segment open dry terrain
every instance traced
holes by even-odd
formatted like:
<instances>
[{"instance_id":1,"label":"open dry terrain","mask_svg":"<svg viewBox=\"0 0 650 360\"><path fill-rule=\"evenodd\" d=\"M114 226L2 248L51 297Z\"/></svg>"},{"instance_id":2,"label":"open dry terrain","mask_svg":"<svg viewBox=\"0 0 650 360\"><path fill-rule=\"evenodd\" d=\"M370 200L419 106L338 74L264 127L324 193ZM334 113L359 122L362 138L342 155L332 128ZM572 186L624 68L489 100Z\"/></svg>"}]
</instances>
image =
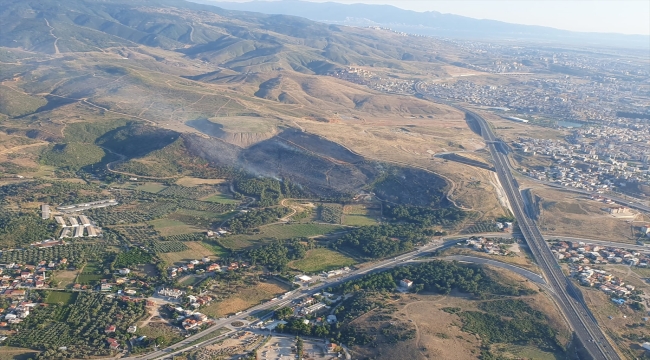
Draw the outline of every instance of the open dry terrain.
<instances>
[{"instance_id":1,"label":"open dry terrain","mask_svg":"<svg viewBox=\"0 0 650 360\"><path fill-rule=\"evenodd\" d=\"M626 243L630 243L636 241L634 227L639 225L645 218L640 214L635 217L616 218L604 211L608 204L591 200L586 195L555 189L524 180L521 187L530 188L533 195L539 197L539 208L540 213L539 222L541 231L546 234L570 236L589 239L595 239Z\"/></svg>"},{"instance_id":2,"label":"open dry terrain","mask_svg":"<svg viewBox=\"0 0 650 360\"><path fill-rule=\"evenodd\" d=\"M427 294L405 294L393 299L390 303L396 305L397 310L394 314L393 326L398 327L404 324L415 328L416 334L413 339L390 344L382 344L376 348L356 347L352 349L357 355L373 357L379 359L474 359L479 358L483 344L479 336L462 331L462 321L459 316L442 309L457 308L461 311L480 311L478 306L481 301L475 300L464 294L453 293L447 296ZM570 338L570 332L561 315L551 300L542 292L535 295L519 298L535 309L543 312L550 326L558 332L558 340L566 346ZM509 358L520 358L530 354L535 354L534 359L557 359L554 353L541 350L533 346L518 346L497 343L491 345L491 353ZM536 285L530 283L517 275L498 269L493 269L504 281L522 284L530 288L539 289ZM379 325L373 319L374 311L357 318L353 323L357 326L363 328Z\"/></svg>"},{"instance_id":3,"label":"open dry terrain","mask_svg":"<svg viewBox=\"0 0 650 360\"><path fill-rule=\"evenodd\" d=\"M191 249L184 251L180 252L162 253L159 255L162 259L164 261L169 264L173 264L178 262L199 259L206 256L210 257L215 255L215 252L204 245L200 242L195 242L192 241L183 243Z\"/></svg>"},{"instance_id":4,"label":"open dry terrain","mask_svg":"<svg viewBox=\"0 0 650 360\"><path fill-rule=\"evenodd\" d=\"M263 301L272 299L278 295L290 290L290 287L283 283L269 280L256 284L256 285L243 288L222 301L216 301L205 307L202 311L209 316L220 317L233 314L251 307L258 304Z\"/></svg>"}]
</instances>

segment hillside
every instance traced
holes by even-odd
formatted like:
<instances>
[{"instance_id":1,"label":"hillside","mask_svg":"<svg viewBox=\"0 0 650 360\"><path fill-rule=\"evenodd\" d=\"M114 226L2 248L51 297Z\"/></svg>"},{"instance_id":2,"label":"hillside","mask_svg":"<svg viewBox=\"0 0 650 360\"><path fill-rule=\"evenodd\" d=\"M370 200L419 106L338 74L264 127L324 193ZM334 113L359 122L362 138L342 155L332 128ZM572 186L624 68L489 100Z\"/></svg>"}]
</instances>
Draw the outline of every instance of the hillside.
<instances>
[{"instance_id":1,"label":"hillside","mask_svg":"<svg viewBox=\"0 0 650 360\"><path fill-rule=\"evenodd\" d=\"M103 168L108 162L114 171L159 177L201 173L205 162L228 166L237 165L253 173L290 178L319 194L350 194L370 185L382 174L369 163L386 162L401 167L415 165L426 171L437 171L441 164L431 160L430 153L444 152L451 142L473 150L482 147L482 140L469 130L462 114L448 106L434 104L406 94L388 94L329 75L348 66L361 67L381 77L415 81L424 76L450 76L457 68L450 63L471 55L466 50L430 38L406 37L391 32L324 24L290 16L240 12L177 0L39 1L10 1L1 9L0 58L4 71L0 73L0 92L5 95L0 102L0 132L50 143L43 153L27 153L7 158L7 166L62 164L67 150L78 154L80 149L94 149L78 164L70 164L69 170ZM306 132L307 145L319 138L340 145L363 160L330 162L331 155L319 148L295 151L296 142L285 137ZM172 159L175 153L199 162L189 167ZM103 155L95 146L107 153L94 167L90 162ZM444 189L448 183L437 178L431 181ZM126 161L115 162L115 153L126 157Z\"/></svg>"},{"instance_id":2,"label":"hillside","mask_svg":"<svg viewBox=\"0 0 650 360\"><path fill-rule=\"evenodd\" d=\"M419 12L401 9L390 5L370 4L345 4L333 2L322 3L296 0L231 2L216 0L197 0L196 2L216 5L227 9L259 12L269 14L281 14L299 16L324 23L357 26L375 26L388 27L398 31L430 36L499 40L515 40L566 43L582 43L586 42L603 45L623 46L648 49L648 36L598 33L581 33L545 27L507 23L498 21L472 18L451 14L445 14L434 11Z\"/></svg>"}]
</instances>

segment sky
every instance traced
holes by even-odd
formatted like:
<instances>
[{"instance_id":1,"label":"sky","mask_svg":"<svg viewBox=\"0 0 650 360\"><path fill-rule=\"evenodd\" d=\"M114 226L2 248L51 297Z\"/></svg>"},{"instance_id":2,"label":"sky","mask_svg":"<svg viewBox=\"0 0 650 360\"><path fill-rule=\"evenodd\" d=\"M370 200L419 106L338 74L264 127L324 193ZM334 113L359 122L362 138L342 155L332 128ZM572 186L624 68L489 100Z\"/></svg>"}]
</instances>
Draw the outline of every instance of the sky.
<instances>
[{"instance_id":1,"label":"sky","mask_svg":"<svg viewBox=\"0 0 650 360\"><path fill-rule=\"evenodd\" d=\"M520 24L545 26L572 31L613 33L650 35L650 0L611 0L607 1L599 0L306 0L320 2L330 1L344 3L388 4L404 9L419 11L435 11L460 15L480 19L489 19ZM239 2L243 2L251 0L233 0Z\"/></svg>"}]
</instances>

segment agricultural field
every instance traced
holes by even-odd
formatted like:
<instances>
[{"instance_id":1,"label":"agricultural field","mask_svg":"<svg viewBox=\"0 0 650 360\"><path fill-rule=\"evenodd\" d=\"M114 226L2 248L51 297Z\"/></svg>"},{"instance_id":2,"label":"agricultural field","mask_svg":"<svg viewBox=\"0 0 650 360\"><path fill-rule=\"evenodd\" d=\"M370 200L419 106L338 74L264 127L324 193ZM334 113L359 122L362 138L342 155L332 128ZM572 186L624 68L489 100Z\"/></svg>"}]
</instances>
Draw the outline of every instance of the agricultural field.
<instances>
[{"instance_id":1,"label":"agricultural field","mask_svg":"<svg viewBox=\"0 0 650 360\"><path fill-rule=\"evenodd\" d=\"M128 335L124 335L127 328L145 315L144 302L136 303L132 302L128 303L120 300L107 297L101 294L80 292L75 294L76 298L74 302L66 305L50 304L50 306L35 308L32 314L21 323L17 325L17 334L8 340L9 344L13 346L30 347L41 350L56 348L63 346L74 346L74 353L70 356L74 358L84 358L93 355L99 356L108 354L108 348L96 346L105 339L104 329L110 324L115 325L118 330L114 336L121 341L126 340Z\"/></svg>"},{"instance_id":2,"label":"agricultural field","mask_svg":"<svg viewBox=\"0 0 650 360\"><path fill-rule=\"evenodd\" d=\"M216 301L201 309L207 316L221 317L232 314L247 309L264 301L269 300L281 294L290 290L290 287L277 281L263 281L254 286L242 288L223 301Z\"/></svg>"},{"instance_id":3,"label":"agricultural field","mask_svg":"<svg viewBox=\"0 0 650 360\"><path fill-rule=\"evenodd\" d=\"M46 304L57 304L61 303L61 304L65 305L73 303L76 299L78 293L74 293L61 291L50 291L47 296L45 300Z\"/></svg>"},{"instance_id":4,"label":"agricultural field","mask_svg":"<svg viewBox=\"0 0 650 360\"><path fill-rule=\"evenodd\" d=\"M158 255L164 262L171 265L180 262L184 262L197 259L201 259L203 257L215 257L215 252L209 247L204 245L200 242L184 242L183 244L187 246L188 250L177 252L166 253L162 253Z\"/></svg>"},{"instance_id":5,"label":"agricultural field","mask_svg":"<svg viewBox=\"0 0 650 360\"><path fill-rule=\"evenodd\" d=\"M252 235L232 235L220 238L219 243L226 248L235 250L250 247L269 239L273 238L278 239L288 239L300 237L311 237L323 235L343 229L342 227L334 225L314 224L278 224L262 227L260 228L261 233Z\"/></svg>"},{"instance_id":6,"label":"agricultural field","mask_svg":"<svg viewBox=\"0 0 650 360\"><path fill-rule=\"evenodd\" d=\"M352 226L358 226L377 225L377 219L381 217L381 204L375 204L367 205L361 204L357 204L353 205L347 205L343 207L342 224Z\"/></svg>"},{"instance_id":7,"label":"agricultural field","mask_svg":"<svg viewBox=\"0 0 650 360\"><path fill-rule=\"evenodd\" d=\"M339 204L335 204L323 203L318 208L318 212L320 221L335 224L340 224L343 213L343 206Z\"/></svg>"},{"instance_id":8,"label":"agricultural field","mask_svg":"<svg viewBox=\"0 0 650 360\"><path fill-rule=\"evenodd\" d=\"M222 246L214 239L208 239L201 242L202 245L210 250L212 250L216 256L222 256L226 255L229 251Z\"/></svg>"},{"instance_id":9,"label":"agricultural field","mask_svg":"<svg viewBox=\"0 0 650 360\"><path fill-rule=\"evenodd\" d=\"M118 187L127 189L132 190L142 191L152 193L158 193L167 188L168 187L160 183L152 182L129 182L122 185Z\"/></svg>"},{"instance_id":10,"label":"agricultural field","mask_svg":"<svg viewBox=\"0 0 650 360\"><path fill-rule=\"evenodd\" d=\"M178 241L155 241L150 243L150 247L153 252L157 254L163 253L178 252L189 250L189 247L185 243Z\"/></svg>"},{"instance_id":11,"label":"agricultural field","mask_svg":"<svg viewBox=\"0 0 650 360\"><path fill-rule=\"evenodd\" d=\"M170 235L163 238L166 241L180 242L189 241L201 241L205 239L206 239L206 235L204 233L200 233L196 232L198 233L189 233L174 235Z\"/></svg>"},{"instance_id":12,"label":"agricultural field","mask_svg":"<svg viewBox=\"0 0 650 360\"><path fill-rule=\"evenodd\" d=\"M167 219L177 220L189 225L207 229L212 227L213 224L219 224L231 216L231 213L218 213L207 211L181 209L168 215Z\"/></svg>"},{"instance_id":13,"label":"agricultural field","mask_svg":"<svg viewBox=\"0 0 650 360\"><path fill-rule=\"evenodd\" d=\"M16 360L31 359L35 357L39 352L34 350L24 348L7 346L2 346L0 349L0 360Z\"/></svg>"},{"instance_id":14,"label":"agricultural field","mask_svg":"<svg viewBox=\"0 0 650 360\"><path fill-rule=\"evenodd\" d=\"M316 248L308 251L303 259L297 260L292 262L287 266L306 273L315 273L332 270L353 265L357 262L355 260L343 254L326 248Z\"/></svg>"},{"instance_id":15,"label":"agricultural field","mask_svg":"<svg viewBox=\"0 0 650 360\"><path fill-rule=\"evenodd\" d=\"M202 201L218 203L225 204L231 204L235 205L239 203L240 201L234 199L230 196L222 193L218 193L201 199Z\"/></svg>"},{"instance_id":16,"label":"agricultural field","mask_svg":"<svg viewBox=\"0 0 650 360\"><path fill-rule=\"evenodd\" d=\"M157 194L164 196L185 198L192 199L197 199L201 198L206 197L217 192L218 191L215 187L211 186L195 186L189 187L185 186L173 185L162 190Z\"/></svg>"},{"instance_id":17,"label":"agricultural field","mask_svg":"<svg viewBox=\"0 0 650 360\"><path fill-rule=\"evenodd\" d=\"M160 219L149 221L148 224L153 226L156 231L162 236L165 237L173 235L179 235L195 233L201 230L196 228L195 228L184 223L180 221L167 218L162 218L164 219Z\"/></svg>"},{"instance_id":18,"label":"agricultural field","mask_svg":"<svg viewBox=\"0 0 650 360\"><path fill-rule=\"evenodd\" d=\"M97 283L106 276L103 275L103 267L99 264L95 262L88 262L83 268L79 274L77 278L76 283L84 285L93 285Z\"/></svg>"},{"instance_id":19,"label":"agricultural field","mask_svg":"<svg viewBox=\"0 0 650 360\"><path fill-rule=\"evenodd\" d=\"M154 260L152 256L147 252L139 248L134 247L129 250L118 253L114 261L113 266L116 268L127 268L132 267L138 265L144 265L152 263Z\"/></svg>"},{"instance_id":20,"label":"agricultural field","mask_svg":"<svg viewBox=\"0 0 650 360\"><path fill-rule=\"evenodd\" d=\"M136 202L125 205L121 205L117 207L95 209L88 212L90 217L97 222L100 227L122 224L130 224L141 223L160 218L174 211L178 208L177 204L171 201L156 201L154 202Z\"/></svg>"},{"instance_id":21,"label":"agricultural field","mask_svg":"<svg viewBox=\"0 0 650 360\"><path fill-rule=\"evenodd\" d=\"M55 282L58 282L57 288L64 289L74 284L74 282L78 275L78 271L59 270L55 272L51 278L53 278Z\"/></svg>"},{"instance_id":22,"label":"agricultural field","mask_svg":"<svg viewBox=\"0 0 650 360\"><path fill-rule=\"evenodd\" d=\"M344 215L342 223L349 226L364 226L375 225L378 223L376 219L367 215Z\"/></svg>"},{"instance_id":23,"label":"agricultural field","mask_svg":"<svg viewBox=\"0 0 650 360\"><path fill-rule=\"evenodd\" d=\"M113 230L117 232L122 239L129 243L136 244L144 244L148 242L160 240L161 238L160 234L150 225L144 224L136 224L132 225L121 225L109 227Z\"/></svg>"},{"instance_id":24,"label":"agricultural field","mask_svg":"<svg viewBox=\"0 0 650 360\"><path fill-rule=\"evenodd\" d=\"M193 187L201 185L216 185L221 184L226 180L222 179L207 179L192 177L183 177L176 180L175 184L180 186L189 187Z\"/></svg>"},{"instance_id":25,"label":"agricultural field","mask_svg":"<svg viewBox=\"0 0 650 360\"><path fill-rule=\"evenodd\" d=\"M0 262L5 263L18 263L34 265L41 261L45 261L58 260L66 258L71 265L76 266L87 260L99 260L103 259L107 251L112 250L104 244L98 244L74 243L69 245L44 248L40 248L30 247L24 250L3 251L0 255Z\"/></svg>"}]
</instances>

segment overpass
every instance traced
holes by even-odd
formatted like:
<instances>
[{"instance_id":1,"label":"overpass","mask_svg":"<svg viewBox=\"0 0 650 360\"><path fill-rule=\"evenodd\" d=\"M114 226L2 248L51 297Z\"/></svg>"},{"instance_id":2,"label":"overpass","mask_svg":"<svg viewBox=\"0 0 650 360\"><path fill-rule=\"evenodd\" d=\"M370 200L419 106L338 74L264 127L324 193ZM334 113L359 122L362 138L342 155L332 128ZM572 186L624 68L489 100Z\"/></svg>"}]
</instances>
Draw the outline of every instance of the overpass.
<instances>
[{"instance_id":1,"label":"overpass","mask_svg":"<svg viewBox=\"0 0 650 360\"><path fill-rule=\"evenodd\" d=\"M576 336L592 359L620 359L619 355L599 326L595 318L586 305L580 291L571 280L566 277L535 222L529 215L533 212L527 211L525 203L519 189L518 184L512 173L509 160L507 156L508 146L502 141L496 137L488 123L481 115L450 102L436 100L464 112L467 116L478 123L478 131L486 143L490 151L498 178L505 191L522 234L551 289L553 297ZM422 90L422 83L416 83L414 88L423 99L427 94Z\"/></svg>"},{"instance_id":2,"label":"overpass","mask_svg":"<svg viewBox=\"0 0 650 360\"><path fill-rule=\"evenodd\" d=\"M486 142L492 156L498 177L505 191L523 236L548 282L557 303L563 314L585 349L593 359L620 359L619 355L600 328L596 320L586 305L579 290L563 273L534 220L529 217L524 200L518 188L518 184L512 174L506 154L503 150L508 147L495 136L486 120L478 114L456 105L451 105L464 112L479 123L481 134Z\"/></svg>"}]
</instances>

